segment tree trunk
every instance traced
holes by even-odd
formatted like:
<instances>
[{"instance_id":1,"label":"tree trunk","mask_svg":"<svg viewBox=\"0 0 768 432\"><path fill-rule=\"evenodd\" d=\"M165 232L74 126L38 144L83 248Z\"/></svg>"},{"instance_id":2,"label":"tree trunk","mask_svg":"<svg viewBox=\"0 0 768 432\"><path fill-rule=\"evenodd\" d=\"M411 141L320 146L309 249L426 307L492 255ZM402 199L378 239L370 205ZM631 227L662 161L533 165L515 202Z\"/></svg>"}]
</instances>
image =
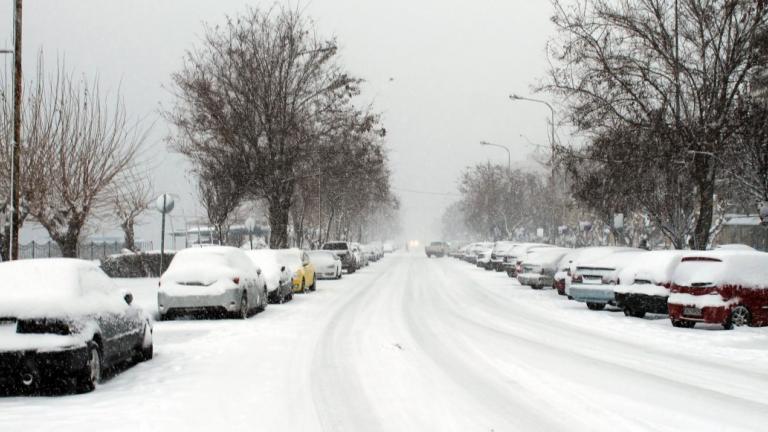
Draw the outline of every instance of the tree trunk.
<instances>
[{"instance_id":1,"label":"tree trunk","mask_svg":"<svg viewBox=\"0 0 768 432\"><path fill-rule=\"evenodd\" d=\"M124 233L124 248L134 252L138 251L135 245L134 223L131 219L127 221L125 221L120 225Z\"/></svg>"},{"instance_id":2,"label":"tree trunk","mask_svg":"<svg viewBox=\"0 0 768 432\"><path fill-rule=\"evenodd\" d=\"M709 242L714 210L714 201L715 183L714 168L712 158L706 155L697 155L693 167L694 168L693 179L697 187L699 212L696 223L693 240L693 249L700 250L705 250L708 246Z\"/></svg>"},{"instance_id":3,"label":"tree trunk","mask_svg":"<svg viewBox=\"0 0 768 432\"><path fill-rule=\"evenodd\" d=\"M60 235L52 235L51 237L58 245L63 257L68 258L78 258L79 229L76 230L70 227L66 232Z\"/></svg>"},{"instance_id":4,"label":"tree trunk","mask_svg":"<svg viewBox=\"0 0 768 432\"><path fill-rule=\"evenodd\" d=\"M268 198L268 218L271 232L269 242L270 249L283 249L288 247L288 232L290 203L290 199L286 199L278 196Z\"/></svg>"}]
</instances>

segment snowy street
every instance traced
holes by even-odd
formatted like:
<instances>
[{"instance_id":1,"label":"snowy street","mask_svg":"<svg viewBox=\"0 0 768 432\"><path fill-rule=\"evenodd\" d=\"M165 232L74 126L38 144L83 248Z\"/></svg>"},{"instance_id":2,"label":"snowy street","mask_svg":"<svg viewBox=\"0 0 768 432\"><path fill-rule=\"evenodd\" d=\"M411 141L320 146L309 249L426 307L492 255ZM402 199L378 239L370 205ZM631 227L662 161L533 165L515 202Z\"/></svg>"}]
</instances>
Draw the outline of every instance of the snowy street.
<instances>
[{"instance_id":1,"label":"snowy street","mask_svg":"<svg viewBox=\"0 0 768 432\"><path fill-rule=\"evenodd\" d=\"M81 430L86 422L105 430L217 430L310 431L357 431L670 430L764 430L768 425L768 333L763 328L740 328L733 331L673 328L666 317L628 318L618 311L595 312L550 290L536 291L520 286L502 273L488 272L451 258L429 259L421 254L398 253L338 281L320 281L316 293L295 296L288 304L275 305L247 320L183 320L155 323L155 359L117 374L90 394L55 397L17 397L0 399L0 431ZM155 314L156 280L122 280L121 285L133 291L137 302Z\"/></svg>"}]
</instances>

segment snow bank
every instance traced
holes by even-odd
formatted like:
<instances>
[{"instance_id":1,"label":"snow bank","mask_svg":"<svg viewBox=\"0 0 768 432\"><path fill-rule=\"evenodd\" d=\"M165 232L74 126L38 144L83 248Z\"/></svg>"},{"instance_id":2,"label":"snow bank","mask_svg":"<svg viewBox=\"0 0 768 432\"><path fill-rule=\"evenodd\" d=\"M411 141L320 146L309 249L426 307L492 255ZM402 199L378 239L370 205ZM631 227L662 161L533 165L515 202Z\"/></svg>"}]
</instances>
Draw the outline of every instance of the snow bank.
<instances>
[{"instance_id":1,"label":"snow bank","mask_svg":"<svg viewBox=\"0 0 768 432\"><path fill-rule=\"evenodd\" d=\"M0 264L0 317L31 318L59 318L103 312L121 312L127 305L123 298L123 294L95 263L76 259L55 258L7 262Z\"/></svg>"},{"instance_id":2,"label":"snow bank","mask_svg":"<svg viewBox=\"0 0 768 432\"><path fill-rule=\"evenodd\" d=\"M689 252L684 254L674 273L672 282L676 285L689 287L696 286L710 286L733 285L748 288L768 288L768 253L739 250L724 250L723 251Z\"/></svg>"}]
</instances>

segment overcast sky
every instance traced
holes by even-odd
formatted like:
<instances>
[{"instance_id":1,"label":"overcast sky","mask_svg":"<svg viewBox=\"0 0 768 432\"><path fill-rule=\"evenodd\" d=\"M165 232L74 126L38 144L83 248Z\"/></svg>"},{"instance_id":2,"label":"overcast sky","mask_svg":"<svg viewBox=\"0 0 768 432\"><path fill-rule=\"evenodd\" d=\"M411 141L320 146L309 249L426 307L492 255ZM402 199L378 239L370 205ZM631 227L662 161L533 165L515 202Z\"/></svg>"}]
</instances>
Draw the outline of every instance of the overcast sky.
<instances>
[{"instance_id":1,"label":"overcast sky","mask_svg":"<svg viewBox=\"0 0 768 432\"><path fill-rule=\"evenodd\" d=\"M406 237L428 240L438 236L441 211L458 197L411 192L456 193L456 180L465 166L485 161L506 162L506 154L502 149L480 146L478 141L485 140L511 146L513 161L530 165L528 155L533 149L521 135L536 143L547 143L547 107L525 102L511 102L507 97L512 91L527 95L546 71L545 44L553 33L549 0L316 0L300 3L315 21L321 34L336 36L341 46L341 60L352 73L366 80L361 104L373 101L387 127L394 186L402 202L402 217ZM131 116L155 123L146 155L157 191L179 194L180 199L174 212L176 229L183 226L183 219L200 213L184 160L166 149L163 140L169 130L157 114L161 106L169 106L170 74L179 69L184 51L199 44L204 22L215 24L244 11L248 5L270 6L272 2L223 0L29 0L24 2L24 66L27 74L33 73L37 52L42 49L49 65L64 57L70 70L100 79L103 90L122 93ZM0 46L12 46L12 0L0 3ZM158 239L159 215L153 212L137 236ZM9 57L3 65L8 71L11 66ZM42 234L26 232L25 238ZM103 234L115 231L105 226Z\"/></svg>"}]
</instances>

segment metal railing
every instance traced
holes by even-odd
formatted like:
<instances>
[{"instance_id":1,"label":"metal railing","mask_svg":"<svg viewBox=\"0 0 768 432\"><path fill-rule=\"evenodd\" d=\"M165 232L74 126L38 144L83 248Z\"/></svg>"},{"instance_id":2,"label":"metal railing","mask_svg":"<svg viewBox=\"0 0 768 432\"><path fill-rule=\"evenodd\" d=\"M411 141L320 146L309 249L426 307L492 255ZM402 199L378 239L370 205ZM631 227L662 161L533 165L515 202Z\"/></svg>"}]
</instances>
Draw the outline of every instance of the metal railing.
<instances>
[{"instance_id":1,"label":"metal railing","mask_svg":"<svg viewBox=\"0 0 768 432\"><path fill-rule=\"evenodd\" d=\"M95 260L102 260L111 255L120 254L126 246L121 242L83 242L78 247L78 257L82 259ZM59 246L54 242L50 241L42 243L34 241L24 245L19 245L19 259L49 258L62 257ZM138 249L142 251L153 250L153 241L139 241L135 243Z\"/></svg>"}]
</instances>

